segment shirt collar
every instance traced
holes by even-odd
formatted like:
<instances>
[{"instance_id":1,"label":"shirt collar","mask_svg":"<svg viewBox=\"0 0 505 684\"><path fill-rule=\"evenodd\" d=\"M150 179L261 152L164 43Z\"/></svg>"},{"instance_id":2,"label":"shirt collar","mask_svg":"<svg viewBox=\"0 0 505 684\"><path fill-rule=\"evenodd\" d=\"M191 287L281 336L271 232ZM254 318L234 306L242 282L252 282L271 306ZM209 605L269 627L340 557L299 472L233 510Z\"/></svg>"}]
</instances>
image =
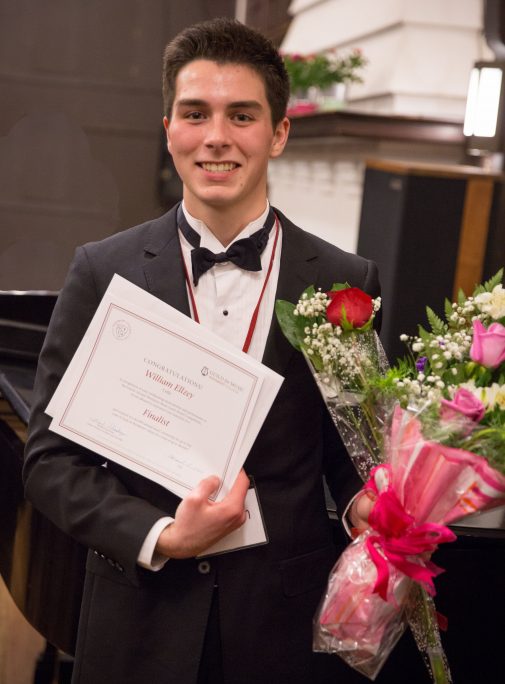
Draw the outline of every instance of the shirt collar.
<instances>
[{"instance_id":1,"label":"shirt collar","mask_svg":"<svg viewBox=\"0 0 505 684\"><path fill-rule=\"evenodd\" d=\"M186 219L190 226L201 236L200 246L209 249L214 252L220 252L224 250L236 241L240 239L248 237L258 230L262 228L267 218L270 207L270 205L267 199L265 211L258 217L245 226L243 230L239 233L229 245L225 248L204 222L192 216L186 208L183 200L181 205Z\"/></svg>"}]
</instances>

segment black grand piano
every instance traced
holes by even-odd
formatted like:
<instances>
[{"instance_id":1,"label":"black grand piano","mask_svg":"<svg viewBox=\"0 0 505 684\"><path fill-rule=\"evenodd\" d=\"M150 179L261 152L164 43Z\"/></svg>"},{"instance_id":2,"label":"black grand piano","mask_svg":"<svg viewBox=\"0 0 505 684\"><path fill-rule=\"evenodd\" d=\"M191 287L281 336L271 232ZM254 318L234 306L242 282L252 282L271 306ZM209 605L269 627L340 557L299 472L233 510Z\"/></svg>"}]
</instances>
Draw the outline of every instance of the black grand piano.
<instances>
[{"instance_id":1,"label":"black grand piano","mask_svg":"<svg viewBox=\"0 0 505 684\"><path fill-rule=\"evenodd\" d=\"M50 292L0 292L0 518L2 522L0 540L0 573L15 603L25 617L47 640L47 647L41 655L35 674L35 684L51 683L57 668L69 670L72 662L62 654L74 654L77 624L83 587L86 550L59 530L24 499L21 477L22 460L37 360L57 294ZM62 682L68 678L62 675L58 681ZM58 661L66 661L63 668Z\"/></svg>"},{"instance_id":2,"label":"black grand piano","mask_svg":"<svg viewBox=\"0 0 505 684\"><path fill-rule=\"evenodd\" d=\"M0 292L0 519L2 523L0 539L0 573L16 604L27 619L47 639L47 648L40 661L34 680L36 684L53 683L56 661L64 654L73 654L83 585L86 550L60 531L24 500L21 479L21 467L37 359L56 298L56 292ZM505 510L501 509L453 528L459 537L455 543L443 546L436 554L435 561L448 571L436 580L438 610L448 618L449 628L443 639L455 684L496 683L503 681L502 655L505 631L503 620L505 613ZM430 679L408 631L401 640L376 680L380 684L428 684ZM350 674L350 681L365 682L364 678ZM334 531L338 542L340 533L338 524ZM329 505L330 516L335 516Z\"/></svg>"}]
</instances>

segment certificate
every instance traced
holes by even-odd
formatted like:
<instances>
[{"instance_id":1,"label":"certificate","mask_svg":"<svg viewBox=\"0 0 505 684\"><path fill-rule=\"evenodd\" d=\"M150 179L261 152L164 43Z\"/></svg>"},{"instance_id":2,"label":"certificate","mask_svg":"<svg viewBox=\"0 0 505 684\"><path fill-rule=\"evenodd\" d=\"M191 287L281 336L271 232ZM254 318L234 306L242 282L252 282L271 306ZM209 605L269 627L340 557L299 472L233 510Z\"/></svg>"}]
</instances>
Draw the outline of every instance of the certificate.
<instances>
[{"instance_id":1,"label":"certificate","mask_svg":"<svg viewBox=\"0 0 505 684\"><path fill-rule=\"evenodd\" d=\"M205 477L217 474L222 485L212 498L220 500L233 484L281 384L283 378L151 295L115 275L72 361L47 409L52 418L50 429L164 486L182 498Z\"/></svg>"}]
</instances>

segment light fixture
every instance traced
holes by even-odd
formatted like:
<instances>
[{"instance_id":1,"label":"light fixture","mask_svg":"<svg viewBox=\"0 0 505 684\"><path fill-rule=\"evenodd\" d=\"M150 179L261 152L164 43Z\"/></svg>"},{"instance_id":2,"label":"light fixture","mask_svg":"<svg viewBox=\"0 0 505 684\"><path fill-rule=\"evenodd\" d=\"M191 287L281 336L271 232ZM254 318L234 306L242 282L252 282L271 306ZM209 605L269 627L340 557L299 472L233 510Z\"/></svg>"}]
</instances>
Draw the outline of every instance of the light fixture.
<instances>
[{"instance_id":1,"label":"light fixture","mask_svg":"<svg viewBox=\"0 0 505 684\"><path fill-rule=\"evenodd\" d=\"M505 113L503 73L505 65L503 62L477 62L472 70L469 84L463 132L467 139L467 147L469 152L475 154L482 152L495 152L501 150L503 134L503 117Z\"/></svg>"}]
</instances>

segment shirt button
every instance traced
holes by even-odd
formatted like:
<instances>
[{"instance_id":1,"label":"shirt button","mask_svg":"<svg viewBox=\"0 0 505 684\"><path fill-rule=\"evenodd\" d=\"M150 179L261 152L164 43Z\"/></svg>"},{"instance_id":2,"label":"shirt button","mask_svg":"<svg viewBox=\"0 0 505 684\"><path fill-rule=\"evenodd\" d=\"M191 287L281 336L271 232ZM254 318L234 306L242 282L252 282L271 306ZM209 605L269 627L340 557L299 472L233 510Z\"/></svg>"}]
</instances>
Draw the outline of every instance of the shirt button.
<instances>
[{"instance_id":1,"label":"shirt button","mask_svg":"<svg viewBox=\"0 0 505 684\"><path fill-rule=\"evenodd\" d=\"M211 567L209 562L207 561L203 561L198 564L198 572L202 574L208 574L210 571Z\"/></svg>"},{"instance_id":2,"label":"shirt button","mask_svg":"<svg viewBox=\"0 0 505 684\"><path fill-rule=\"evenodd\" d=\"M222 310L224 311L222 312L224 316L228 316L229 313L227 309L224 309L226 310Z\"/></svg>"}]
</instances>

